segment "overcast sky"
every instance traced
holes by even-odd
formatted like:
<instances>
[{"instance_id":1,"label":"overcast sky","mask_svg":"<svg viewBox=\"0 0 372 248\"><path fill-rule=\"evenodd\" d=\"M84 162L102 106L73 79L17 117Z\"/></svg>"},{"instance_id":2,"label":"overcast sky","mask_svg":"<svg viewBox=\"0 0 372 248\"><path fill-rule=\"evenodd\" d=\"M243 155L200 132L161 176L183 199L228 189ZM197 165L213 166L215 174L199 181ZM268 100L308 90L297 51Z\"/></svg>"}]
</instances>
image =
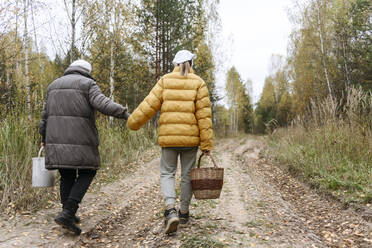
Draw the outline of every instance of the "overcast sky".
<instances>
[{"instance_id":1,"label":"overcast sky","mask_svg":"<svg viewBox=\"0 0 372 248\"><path fill-rule=\"evenodd\" d=\"M265 78L269 73L269 62L272 54L277 54L286 55L288 39L291 29L291 25L288 18L287 9L291 7L291 0L263 0L259 1L245 0L221 0L219 13L220 13L223 29L223 33L225 41L226 51L229 58L226 62L228 67L235 66L245 82L249 77L253 82L253 95L255 103L261 94ZM224 88L225 79L219 79L218 83L220 88Z\"/></svg>"}]
</instances>

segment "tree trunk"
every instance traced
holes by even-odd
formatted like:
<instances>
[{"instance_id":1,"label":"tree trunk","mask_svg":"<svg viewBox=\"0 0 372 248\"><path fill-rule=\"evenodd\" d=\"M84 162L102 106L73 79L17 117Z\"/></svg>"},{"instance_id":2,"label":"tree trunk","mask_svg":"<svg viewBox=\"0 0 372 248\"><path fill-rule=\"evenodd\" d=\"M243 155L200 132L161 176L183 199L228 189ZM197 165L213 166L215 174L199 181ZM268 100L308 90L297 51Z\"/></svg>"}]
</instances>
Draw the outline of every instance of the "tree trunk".
<instances>
[{"instance_id":1,"label":"tree trunk","mask_svg":"<svg viewBox=\"0 0 372 248\"><path fill-rule=\"evenodd\" d=\"M18 35L18 0L16 0L15 25L15 30L14 41L15 45L14 48L14 52L12 60L11 71L9 82L10 92L8 96L8 104L7 111L10 112L11 112L14 105L15 85L15 75L17 70L18 62L17 57L18 51L18 45L17 47L18 41L17 43Z\"/></svg>"},{"instance_id":2,"label":"tree trunk","mask_svg":"<svg viewBox=\"0 0 372 248\"><path fill-rule=\"evenodd\" d=\"M238 133L238 122L239 124L238 120L239 116L238 107L236 109L236 124L235 129L236 127L235 132L236 136Z\"/></svg>"},{"instance_id":3,"label":"tree trunk","mask_svg":"<svg viewBox=\"0 0 372 248\"><path fill-rule=\"evenodd\" d=\"M170 38L171 40L170 33L170 29L171 25L170 20L167 20L167 36L166 53L167 58L166 67L166 72L169 73L171 69L170 66L171 61L172 59L170 56Z\"/></svg>"},{"instance_id":4,"label":"tree trunk","mask_svg":"<svg viewBox=\"0 0 372 248\"><path fill-rule=\"evenodd\" d=\"M345 89L346 90L350 87L351 83L350 82L349 72L346 59L346 53L345 42L343 39L342 43L343 47L343 57L345 69L346 84Z\"/></svg>"},{"instance_id":5,"label":"tree trunk","mask_svg":"<svg viewBox=\"0 0 372 248\"><path fill-rule=\"evenodd\" d=\"M160 17L161 1L156 1L155 5L156 3L155 24L155 83L160 79L161 73L161 39L160 35L161 31ZM154 127L157 127L157 121L159 117L159 111L158 111L153 119L153 123Z\"/></svg>"},{"instance_id":6,"label":"tree trunk","mask_svg":"<svg viewBox=\"0 0 372 248\"><path fill-rule=\"evenodd\" d=\"M113 102L114 100L114 59L113 55L114 45L113 36L111 40L110 51L110 98ZM111 125L113 121L113 117L111 116L109 118L110 120Z\"/></svg>"},{"instance_id":7,"label":"tree trunk","mask_svg":"<svg viewBox=\"0 0 372 248\"><path fill-rule=\"evenodd\" d=\"M110 47L110 98L113 102L114 100L114 69L115 65L114 56L114 50L116 31L116 12L117 10L115 2L114 5L114 21L112 21L112 17L110 13L109 29L113 28L112 29L110 33L110 38L111 42ZM113 122L113 118L111 115L109 118L111 125Z\"/></svg>"},{"instance_id":8,"label":"tree trunk","mask_svg":"<svg viewBox=\"0 0 372 248\"><path fill-rule=\"evenodd\" d=\"M162 43L161 41L162 45L162 75L163 75L167 72L165 71L166 69L166 53L165 49L166 43L166 36L165 38L166 30L164 16L163 14L162 19ZM164 6L163 7L164 9Z\"/></svg>"},{"instance_id":9,"label":"tree trunk","mask_svg":"<svg viewBox=\"0 0 372 248\"><path fill-rule=\"evenodd\" d=\"M333 99L333 95L329 78L327 67L325 59L325 54L324 43L321 25L320 11L320 7L319 0L316 0L317 6L317 13L318 27L320 42L321 48L321 52L322 62L326 79L327 84L330 97L331 97L331 102L334 107Z\"/></svg>"},{"instance_id":10,"label":"tree trunk","mask_svg":"<svg viewBox=\"0 0 372 248\"><path fill-rule=\"evenodd\" d=\"M86 29L87 29L86 19L85 15L83 15L82 26L82 33L81 35L82 39L81 48L80 46L81 57L82 59L86 59L86 41L87 33Z\"/></svg>"},{"instance_id":11,"label":"tree trunk","mask_svg":"<svg viewBox=\"0 0 372 248\"><path fill-rule=\"evenodd\" d=\"M30 122L31 120L31 91L29 79L28 57L28 33L27 18L27 0L24 0L24 44L25 64L25 76L26 88L27 100L28 118Z\"/></svg>"},{"instance_id":12,"label":"tree trunk","mask_svg":"<svg viewBox=\"0 0 372 248\"><path fill-rule=\"evenodd\" d=\"M166 43L166 23L165 16L167 12L165 8L167 8L166 3L165 4L163 0L160 0L161 4L161 8L163 11L163 13L161 15L161 62L162 64L161 73L163 76L166 72L166 51L165 47Z\"/></svg>"},{"instance_id":13,"label":"tree trunk","mask_svg":"<svg viewBox=\"0 0 372 248\"><path fill-rule=\"evenodd\" d=\"M30 0L31 10L34 33L35 45L36 53L38 54L38 58L39 72L40 70L39 77L40 75L39 89L40 93L38 95L37 93L37 98L40 94L41 98L42 99L36 99L35 102L39 104L44 102L44 91L41 82L43 82L43 67L41 61L41 55L38 48L38 44L37 39L35 22L34 17L34 11L33 4L32 0Z\"/></svg>"},{"instance_id":14,"label":"tree trunk","mask_svg":"<svg viewBox=\"0 0 372 248\"><path fill-rule=\"evenodd\" d=\"M36 29L34 17L34 11L33 4L32 0L30 0L30 4L31 8L32 19L34 31L34 35L35 49L38 54L38 61L40 69L41 71L41 60L38 48L38 44L37 40Z\"/></svg>"},{"instance_id":15,"label":"tree trunk","mask_svg":"<svg viewBox=\"0 0 372 248\"><path fill-rule=\"evenodd\" d=\"M15 65L16 71L19 71L20 64L18 59L16 58L16 54L18 53L17 49L18 47L17 43L18 35L18 20L19 18L18 13L19 9L18 11L18 6L19 0L17 0L16 3L16 10L17 8L16 15L16 21L15 34L15 38L14 40L16 45L15 50L15 58L14 56L15 60L16 66Z\"/></svg>"},{"instance_id":16,"label":"tree trunk","mask_svg":"<svg viewBox=\"0 0 372 248\"><path fill-rule=\"evenodd\" d=\"M155 59L155 79L156 83L159 79L160 77L160 31L159 18L160 14L159 12L160 6L159 8L159 3L157 0L156 5L156 15L155 22L156 20L156 25L155 48L155 54L156 52Z\"/></svg>"},{"instance_id":17,"label":"tree trunk","mask_svg":"<svg viewBox=\"0 0 372 248\"><path fill-rule=\"evenodd\" d=\"M233 108L231 108L230 117L230 128L229 128L231 133L232 133L233 127Z\"/></svg>"},{"instance_id":18,"label":"tree trunk","mask_svg":"<svg viewBox=\"0 0 372 248\"><path fill-rule=\"evenodd\" d=\"M76 0L72 0L72 5L71 22L71 29L72 27L71 40L70 63L72 63L75 59L75 42L76 24L75 16L76 12Z\"/></svg>"}]
</instances>

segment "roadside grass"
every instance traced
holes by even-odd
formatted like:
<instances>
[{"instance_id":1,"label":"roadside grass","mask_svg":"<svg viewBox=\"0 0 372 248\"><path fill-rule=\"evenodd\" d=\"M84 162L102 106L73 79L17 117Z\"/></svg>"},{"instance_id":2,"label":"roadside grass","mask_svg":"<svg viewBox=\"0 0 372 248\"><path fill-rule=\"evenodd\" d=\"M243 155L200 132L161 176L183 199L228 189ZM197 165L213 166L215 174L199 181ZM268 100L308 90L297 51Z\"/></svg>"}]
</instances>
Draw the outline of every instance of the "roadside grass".
<instances>
[{"instance_id":1,"label":"roadside grass","mask_svg":"<svg viewBox=\"0 0 372 248\"><path fill-rule=\"evenodd\" d=\"M1 120L0 125L0 208L0 212L4 211L8 212L14 209L28 209L28 206L40 204L47 205L47 200L56 199L55 189L31 189L31 183L32 157L36 157L38 152L41 139L36 132L36 121L28 121L27 117L8 116L6 119Z\"/></svg>"},{"instance_id":2,"label":"roadside grass","mask_svg":"<svg viewBox=\"0 0 372 248\"><path fill-rule=\"evenodd\" d=\"M55 187L49 188L31 188L32 170L32 157L36 157L39 149L41 138L37 131L37 126L38 120L34 120L29 121L26 116L9 116L0 121L0 212L7 214L22 211L33 211L42 208L47 208L53 205L59 199L58 188L58 183ZM137 157L142 155L145 150L153 146L156 138L156 133L149 127L143 128L137 132L133 132L126 129L125 124L122 120L115 120L111 126L107 117L102 117L97 120L97 125L100 136L101 167L94 181L101 182L116 180L123 172L128 163Z\"/></svg>"},{"instance_id":3,"label":"roadside grass","mask_svg":"<svg viewBox=\"0 0 372 248\"><path fill-rule=\"evenodd\" d=\"M269 148L267 153L282 163L287 164L292 172L302 177L312 185L328 192L345 202L372 203L372 98L371 93L367 93L351 88L345 100L333 107L329 100L318 104L314 103L306 114L294 121L291 127L284 129L277 129L269 138Z\"/></svg>"}]
</instances>

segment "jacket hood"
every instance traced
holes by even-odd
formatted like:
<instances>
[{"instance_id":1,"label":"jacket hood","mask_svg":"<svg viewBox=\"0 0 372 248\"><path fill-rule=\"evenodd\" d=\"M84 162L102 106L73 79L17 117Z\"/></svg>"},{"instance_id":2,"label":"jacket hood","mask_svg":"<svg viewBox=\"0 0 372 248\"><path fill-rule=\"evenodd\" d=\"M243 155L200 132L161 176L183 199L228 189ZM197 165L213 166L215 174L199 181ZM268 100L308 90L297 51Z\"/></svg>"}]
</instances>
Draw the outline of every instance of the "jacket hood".
<instances>
[{"instance_id":1,"label":"jacket hood","mask_svg":"<svg viewBox=\"0 0 372 248\"><path fill-rule=\"evenodd\" d=\"M95 81L96 81L85 69L79 66L69 66L65 71L63 75L76 74L81 75L85 77L89 78Z\"/></svg>"},{"instance_id":2,"label":"jacket hood","mask_svg":"<svg viewBox=\"0 0 372 248\"><path fill-rule=\"evenodd\" d=\"M92 68L91 64L88 61L81 59L77 60L76 60L69 65L72 66L79 66L86 70L89 74L90 72L91 74Z\"/></svg>"}]
</instances>

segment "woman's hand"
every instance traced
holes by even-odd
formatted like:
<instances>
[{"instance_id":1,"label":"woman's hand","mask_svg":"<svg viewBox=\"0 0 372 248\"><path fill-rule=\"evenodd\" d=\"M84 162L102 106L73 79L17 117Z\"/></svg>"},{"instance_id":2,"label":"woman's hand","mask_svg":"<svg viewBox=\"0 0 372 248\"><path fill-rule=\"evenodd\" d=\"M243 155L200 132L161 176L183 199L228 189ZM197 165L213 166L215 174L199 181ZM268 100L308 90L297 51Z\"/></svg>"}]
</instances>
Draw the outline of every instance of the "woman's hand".
<instances>
[{"instance_id":1,"label":"woman's hand","mask_svg":"<svg viewBox=\"0 0 372 248\"><path fill-rule=\"evenodd\" d=\"M203 154L206 155L210 155L210 151L208 150L202 150Z\"/></svg>"}]
</instances>

